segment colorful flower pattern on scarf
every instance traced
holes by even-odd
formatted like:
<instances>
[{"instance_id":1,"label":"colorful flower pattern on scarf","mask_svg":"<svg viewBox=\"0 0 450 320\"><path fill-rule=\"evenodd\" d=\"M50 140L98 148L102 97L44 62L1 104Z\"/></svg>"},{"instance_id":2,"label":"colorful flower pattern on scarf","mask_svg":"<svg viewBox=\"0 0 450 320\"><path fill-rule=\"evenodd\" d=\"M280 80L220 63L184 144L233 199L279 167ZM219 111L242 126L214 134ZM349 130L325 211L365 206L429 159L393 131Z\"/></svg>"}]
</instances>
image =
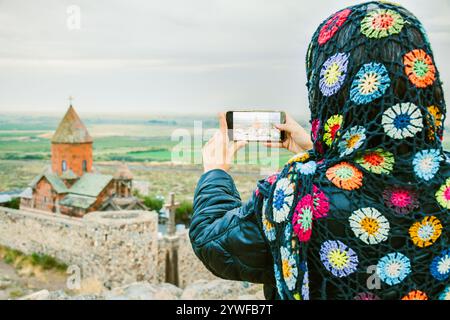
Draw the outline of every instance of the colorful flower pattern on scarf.
<instances>
[{"instance_id":1,"label":"colorful flower pattern on scarf","mask_svg":"<svg viewBox=\"0 0 450 320\"><path fill-rule=\"evenodd\" d=\"M367 207L354 211L352 215L349 218L350 226L357 237L365 243L371 245L380 243L387 240L390 227L388 220L375 208Z\"/></svg>"},{"instance_id":2,"label":"colorful flower pattern on scarf","mask_svg":"<svg viewBox=\"0 0 450 320\"><path fill-rule=\"evenodd\" d=\"M402 300L428 300L428 296L423 292L419 290L412 290L414 291L410 291L407 295L402 298Z\"/></svg>"},{"instance_id":3,"label":"colorful flower pattern on scarf","mask_svg":"<svg viewBox=\"0 0 450 320\"><path fill-rule=\"evenodd\" d=\"M383 96L390 85L391 81L387 70L385 66L379 63L370 63L363 65L356 75L351 87L350 94L350 100L359 105L367 104Z\"/></svg>"},{"instance_id":4,"label":"colorful flower pattern on scarf","mask_svg":"<svg viewBox=\"0 0 450 320\"><path fill-rule=\"evenodd\" d=\"M364 18L361 23L361 33L370 38L374 38L378 39L392 35L397 34L401 32L405 23L404 20L400 14L392 10L380 9L368 13Z\"/></svg>"},{"instance_id":5,"label":"colorful flower pattern on scarf","mask_svg":"<svg viewBox=\"0 0 450 320\"><path fill-rule=\"evenodd\" d=\"M305 163L296 163L295 166L295 170L299 173L305 175L310 175L314 174L317 168L317 163L314 161L309 161Z\"/></svg>"},{"instance_id":6,"label":"colorful flower pattern on scarf","mask_svg":"<svg viewBox=\"0 0 450 320\"><path fill-rule=\"evenodd\" d=\"M266 178L266 181L269 182L270 185L273 185L276 181L278 177L278 176L277 172L276 174L273 174Z\"/></svg>"},{"instance_id":7,"label":"colorful flower pattern on scarf","mask_svg":"<svg viewBox=\"0 0 450 320\"><path fill-rule=\"evenodd\" d=\"M411 238L414 244L421 248L431 246L440 236L442 232L442 225L439 219L434 216L426 216L421 222L416 222L410 227L409 232Z\"/></svg>"},{"instance_id":8,"label":"colorful flower pattern on scarf","mask_svg":"<svg viewBox=\"0 0 450 320\"><path fill-rule=\"evenodd\" d=\"M430 271L433 277L438 280L440 281L444 281L450 278L450 249L445 249L447 250L442 251L440 255L435 257L432 261L431 265L430 266Z\"/></svg>"},{"instance_id":9,"label":"colorful flower pattern on scarf","mask_svg":"<svg viewBox=\"0 0 450 320\"><path fill-rule=\"evenodd\" d=\"M405 67L405 72L409 79L411 83L412 83L419 88L425 88L433 84L436 78L436 69L433 63L432 59L424 50L420 49L416 49L409 52L404 56L403 62Z\"/></svg>"},{"instance_id":10,"label":"colorful flower pattern on scarf","mask_svg":"<svg viewBox=\"0 0 450 320\"><path fill-rule=\"evenodd\" d=\"M282 299L284 299L283 290L283 282L282 275L279 268L277 264L275 262L274 267L274 275L276 283L277 291L281 298Z\"/></svg>"},{"instance_id":11,"label":"colorful flower pattern on scarf","mask_svg":"<svg viewBox=\"0 0 450 320\"><path fill-rule=\"evenodd\" d=\"M313 185L313 218L316 219L326 217L329 211L329 207L330 207L328 198L323 191L319 189L316 185Z\"/></svg>"},{"instance_id":12,"label":"colorful flower pattern on scarf","mask_svg":"<svg viewBox=\"0 0 450 320\"><path fill-rule=\"evenodd\" d=\"M398 252L393 252L395 253L390 253L380 259L377 265L377 273L381 281L389 285L395 285L403 281L411 272L411 266L410 259L404 255Z\"/></svg>"},{"instance_id":13,"label":"colorful flower pattern on scarf","mask_svg":"<svg viewBox=\"0 0 450 320\"><path fill-rule=\"evenodd\" d=\"M400 215L404 215L408 214L419 207L419 202L416 193L410 190L403 187L387 187L383 192L383 198L386 206L390 208Z\"/></svg>"},{"instance_id":14,"label":"colorful flower pattern on scarf","mask_svg":"<svg viewBox=\"0 0 450 320\"><path fill-rule=\"evenodd\" d=\"M281 247L280 252L281 252L282 266L282 276L289 290L293 290L295 288L298 272L294 256L291 253L288 248L284 247Z\"/></svg>"},{"instance_id":15,"label":"colorful flower pattern on scarf","mask_svg":"<svg viewBox=\"0 0 450 320\"><path fill-rule=\"evenodd\" d=\"M362 146L366 138L366 129L361 126L354 126L344 133L339 143L339 149L341 157L350 155L356 150Z\"/></svg>"},{"instance_id":16,"label":"colorful flower pattern on scarf","mask_svg":"<svg viewBox=\"0 0 450 320\"><path fill-rule=\"evenodd\" d=\"M392 153L379 148L375 150L366 152L362 154L355 159L356 163L357 163L370 172L377 174L389 174L393 169L395 161L394 157Z\"/></svg>"},{"instance_id":17,"label":"colorful flower pattern on scarf","mask_svg":"<svg viewBox=\"0 0 450 320\"><path fill-rule=\"evenodd\" d=\"M395 291L397 299L436 299L450 299L449 272L450 265L447 229L450 206L450 161L443 151L442 140L445 117L445 104L441 82L433 60L433 54L422 26L415 17L391 5L372 2L355 6L337 13L317 30L309 47L307 61L307 80L309 103L311 107L311 136L314 146L312 150L295 155L280 173L276 183L267 192L267 185L262 189L272 206L268 207L266 218L273 222L275 240L268 242L277 265L280 281L275 270L279 298L302 300L312 298L371 300L392 298L391 291ZM367 267L376 264L376 274L382 283L381 288L373 292L366 291ZM313 269L308 270L303 267L307 261L313 263ZM288 192L280 193L284 185L292 185ZM318 279L327 280L326 289ZM425 284L419 280L418 274L425 277ZM333 295L336 289L341 293L338 297ZM281 204L277 212L275 203Z\"/></svg>"},{"instance_id":18,"label":"colorful flower pattern on scarf","mask_svg":"<svg viewBox=\"0 0 450 320\"><path fill-rule=\"evenodd\" d=\"M439 296L439 300L448 300L446 301L450 300L450 286L447 286Z\"/></svg>"},{"instance_id":19,"label":"colorful flower pattern on scarf","mask_svg":"<svg viewBox=\"0 0 450 320\"><path fill-rule=\"evenodd\" d=\"M446 181L439 189L436 193L436 198L438 202L442 207L446 209L450 209L450 178L447 178Z\"/></svg>"},{"instance_id":20,"label":"colorful flower pattern on scarf","mask_svg":"<svg viewBox=\"0 0 450 320\"><path fill-rule=\"evenodd\" d=\"M341 87L345 80L347 72L348 60L348 55L344 53L337 53L328 59L323 65L320 74L320 89L324 96L330 97L337 92Z\"/></svg>"},{"instance_id":21,"label":"colorful flower pattern on scarf","mask_svg":"<svg viewBox=\"0 0 450 320\"><path fill-rule=\"evenodd\" d=\"M326 216L329 210L329 204L327 196L317 186L313 186L313 193L305 195L297 204L294 210L292 222L294 233L298 236L299 241L303 242L307 242L310 238L312 232L313 222L314 220L322 218Z\"/></svg>"},{"instance_id":22,"label":"colorful flower pattern on scarf","mask_svg":"<svg viewBox=\"0 0 450 320\"><path fill-rule=\"evenodd\" d=\"M291 223L286 223L284 229L284 246L286 246L286 248L289 248L290 252L293 253L292 250L295 244L293 237L294 236L293 231L293 227Z\"/></svg>"},{"instance_id":23,"label":"colorful flower pattern on scarf","mask_svg":"<svg viewBox=\"0 0 450 320\"><path fill-rule=\"evenodd\" d=\"M272 205L273 209L273 220L276 222L281 222L285 221L290 212L290 211L294 197L294 186L288 178L284 178L277 181Z\"/></svg>"},{"instance_id":24,"label":"colorful flower pattern on scarf","mask_svg":"<svg viewBox=\"0 0 450 320\"><path fill-rule=\"evenodd\" d=\"M313 119L311 123L311 132L312 140L315 141L317 140L319 132L320 126L320 120L318 119Z\"/></svg>"},{"instance_id":25,"label":"colorful flower pattern on scarf","mask_svg":"<svg viewBox=\"0 0 450 320\"><path fill-rule=\"evenodd\" d=\"M299 162L302 163L309 159L310 156L308 152L307 152L301 151L303 152L298 153L288 160L288 164L291 164L295 162Z\"/></svg>"},{"instance_id":26,"label":"colorful flower pattern on scarf","mask_svg":"<svg viewBox=\"0 0 450 320\"><path fill-rule=\"evenodd\" d=\"M309 290L310 292L309 283L309 276L308 271L306 271L303 278L302 286L301 290L301 294L303 298L303 300L309 300Z\"/></svg>"},{"instance_id":27,"label":"colorful flower pattern on scarf","mask_svg":"<svg viewBox=\"0 0 450 320\"><path fill-rule=\"evenodd\" d=\"M343 119L342 115L332 115L327 121L324 128L325 129L324 140L325 144L329 146L331 145L333 141L339 133L339 129L340 130L342 125Z\"/></svg>"},{"instance_id":28,"label":"colorful flower pattern on scarf","mask_svg":"<svg viewBox=\"0 0 450 320\"><path fill-rule=\"evenodd\" d=\"M329 168L326 172L326 177L336 186L344 190L354 190L360 188L362 185L363 174L360 170L351 164L347 162L342 162Z\"/></svg>"},{"instance_id":29,"label":"colorful flower pattern on scarf","mask_svg":"<svg viewBox=\"0 0 450 320\"><path fill-rule=\"evenodd\" d=\"M293 215L292 226L293 224L294 231L298 238L300 242L305 242L309 240L312 232L313 222L313 198L309 193L300 200L295 208Z\"/></svg>"},{"instance_id":30,"label":"colorful flower pattern on scarf","mask_svg":"<svg viewBox=\"0 0 450 320\"><path fill-rule=\"evenodd\" d=\"M275 235L276 230L273 224L267 219L266 210L268 200L266 199L265 199L263 204L262 211L262 216L263 230L266 237L269 241L274 241L276 238L276 233Z\"/></svg>"},{"instance_id":31,"label":"colorful flower pattern on scarf","mask_svg":"<svg viewBox=\"0 0 450 320\"><path fill-rule=\"evenodd\" d=\"M354 298L354 300L381 300L378 296L370 292L361 292L363 293L358 293Z\"/></svg>"},{"instance_id":32,"label":"colorful flower pattern on scarf","mask_svg":"<svg viewBox=\"0 0 450 320\"><path fill-rule=\"evenodd\" d=\"M410 137L414 137L415 134L422 131L423 125L423 118L422 114L420 110L417 106L412 103L399 103L388 109L383 113L382 122L385 131L388 136L394 139L404 139Z\"/></svg>"},{"instance_id":33,"label":"colorful flower pattern on scarf","mask_svg":"<svg viewBox=\"0 0 450 320\"><path fill-rule=\"evenodd\" d=\"M434 141L435 139L436 134L440 140L441 138L442 140L442 124L443 116L440 109L437 106L433 105L427 108L429 115L426 119L425 118L427 130L428 128L427 134L430 141Z\"/></svg>"},{"instance_id":34,"label":"colorful flower pattern on scarf","mask_svg":"<svg viewBox=\"0 0 450 320\"><path fill-rule=\"evenodd\" d=\"M327 270L331 272L334 276L339 277L345 277L351 274L356 271L359 262L358 257L354 251L342 242L338 240L329 240L324 242L321 246L320 251L320 258L323 264Z\"/></svg>"},{"instance_id":35,"label":"colorful flower pattern on scarf","mask_svg":"<svg viewBox=\"0 0 450 320\"><path fill-rule=\"evenodd\" d=\"M318 39L318 44L323 45L329 41L336 33L339 29L346 21L352 10L346 9L337 13L326 22L321 29L320 32Z\"/></svg>"},{"instance_id":36,"label":"colorful flower pattern on scarf","mask_svg":"<svg viewBox=\"0 0 450 320\"><path fill-rule=\"evenodd\" d=\"M443 159L442 155L438 149L430 149L428 150L424 150L420 151L414 156L413 161L413 166L414 172L417 177L426 181L432 180L440 168L440 163Z\"/></svg>"}]
</instances>

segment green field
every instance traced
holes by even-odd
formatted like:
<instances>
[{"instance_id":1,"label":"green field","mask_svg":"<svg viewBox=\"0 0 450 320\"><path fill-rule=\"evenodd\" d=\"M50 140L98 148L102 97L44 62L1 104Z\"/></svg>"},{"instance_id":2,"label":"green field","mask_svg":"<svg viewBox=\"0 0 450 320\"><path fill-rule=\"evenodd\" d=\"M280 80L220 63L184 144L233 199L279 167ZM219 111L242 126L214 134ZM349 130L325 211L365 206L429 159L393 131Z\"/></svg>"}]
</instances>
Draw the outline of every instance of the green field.
<instances>
[{"instance_id":1,"label":"green field","mask_svg":"<svg viewBox=\"0 0 450 320\"><path fill-rule=\"evenodd\" d=\"M181 129L189 133L191 143L183 144L182 150L189 155L182 163L191 164L198 160L201 149L200 145L206 142L209 136L193 136L194 121L199 121L193 118L189 119L184 118L165 120L149 120L121 119L119 123L117 119L89 119L85 121L89 131L94 138L94 154L95 160L102 161L155 162L165 162L172 161L172 151L174 147L180 144L179 136L172 137L173 133ZM50 139L54 129L58 123L57 119L46 117L24 117L0 115L2 120L0 122L0 160L48 160L50 156ZM217 120L206 118L201 120L204 129L209 129L217 126ZM253 164L258 157L257 153L247 150L249 162ZM285 152L281 152L281 159L286 159L289 155Z\"/></svg>"},{"instance_id":2,"label":"green field","mask_svg":"<svg viewBox=\"0 0 450 320\"><path fill-rule=\"evenodd\" d=\"M209 138L212 133L205 129L205 136L198 135L194 136L194 121L202 121L203 129L216 128L218 124L214 118L197 119L193 117L147 119L90 117L82 118L94 140L94 166L102 172L113 173L119 161L126 161L131 167L136 179L150 182L150 195L166 195L171 191L177 192L181 198L191 199L198 177L202 174L201 159L201 147ZM26 187L33 177L48 167L50 158L50 139L59 121L56 117L0 115L0 191ZM270 150L252 143L244 150L240 150L235 163L239 167L236 181L244 196L249 195L259 177L259 165L267 166L275 162L277 166L282 164L292 155L283 150L271 155ZM173 133L180 129L189 136L182 144L178 135L172 137ZM179 155L183 155L180 161Z\"/></svg>"},{"instance_id":3,"label":"green field","mask_svg":"<svg viewBox=\"0 0 450 320\"><path fill-rule=\"evenodd\" d=\"M194 137L194 121L202 121L203 129L217 128L217 120L213 118L198 119L193 117L154 117L126 118L83 117L84 122L94 139L94 167L104 173L114 173L120 161L127 161L136 179L149 182L149 194L166 196L173 190L181 200L191 200L196 183L202 172L201 157L201 147L208 139L211 133L208 129L203 137L197 133ZM4 115L0 114L0 191L26 187L33 177L40 173L49 165L51 137L60 120L58 117ZM250 195L257 179L261 178L260 166L275 170L283 165L291 155L288 151L275 149L275 155L260 145L252 143L238 153L234 168L231 172L244 199ZM178 136L172 134L181 129L188 138L182 145ZM181 160L175 156L184 155ZM446 148L450 146L447 141Z\"/></svg>"},{"instance_id":4,"label":"green field","mask_svg":"<svg viewBox=\"0 0 450 320\"><path fill-rule=\"evenodd\" d=\"M180 142L176 141L172 141L170 135L166 136L150 136L146 137L138 136L121 136L94 137L94 154L95 160L104 161L152 162L172 161L172 150ZM50 159L50 140L46 136L51 133L39 131L33 132L14 133L6 131L0 131L0 160L46 160ZM202 149L198 146L191 144L191 146L183 146L180 151L190 154L183 162L187 164L194 163L194 159L198 159ZM246 153L250 152L249 161L254 161L257 157L257 152L249 151L254 147L249 147ZM290 155L286 152L281 151L281 155L282 159L286 159ZM195 139L202 139L200 136Z\"/></svg>"}]
</instances>

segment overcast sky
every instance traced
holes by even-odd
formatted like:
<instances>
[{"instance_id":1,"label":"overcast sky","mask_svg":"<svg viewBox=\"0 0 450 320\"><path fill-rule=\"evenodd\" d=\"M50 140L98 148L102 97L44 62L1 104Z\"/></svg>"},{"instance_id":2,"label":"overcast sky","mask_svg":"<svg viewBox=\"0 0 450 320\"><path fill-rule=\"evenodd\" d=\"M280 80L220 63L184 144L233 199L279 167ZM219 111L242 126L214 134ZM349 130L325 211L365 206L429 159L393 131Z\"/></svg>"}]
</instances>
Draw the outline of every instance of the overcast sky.
<instances>
[{"instance_id":1,"label":"overcast sky","mask_svg":"<svg viewBox=\"0 0 450 320\"><path fill-rule=\"evenodd\" d=\"M0 0L0 111L62 111L66 109L69 95L75 96L74 104L80 112L132 112L145 113L178 112L209 113L236 107L244 108L257 107L284 109L294 114L307 116L304 59L307 46L313 32L321 21L340 8L361 1L241 0ZM448 99L450 78L450 0L399 0L421 19L429 33ZM77 5L81 11L81 29L69 29L66 21L73 22L73 15L66 13L70 5Z\"/></svg>"}]
</instances>

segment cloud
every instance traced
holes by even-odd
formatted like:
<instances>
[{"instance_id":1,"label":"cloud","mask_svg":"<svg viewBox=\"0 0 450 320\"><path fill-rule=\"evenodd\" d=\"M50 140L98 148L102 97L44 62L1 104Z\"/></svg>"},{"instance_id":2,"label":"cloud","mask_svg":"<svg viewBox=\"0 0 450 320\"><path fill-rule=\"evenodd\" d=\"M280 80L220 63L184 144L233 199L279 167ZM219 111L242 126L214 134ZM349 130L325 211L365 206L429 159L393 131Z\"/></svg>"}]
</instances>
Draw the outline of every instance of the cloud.
<instances>
[{"instance_id":1,"label":"cloud","mask_svg":"<svg viewBox=\"0 0 450 320\"><path fill-rule=\"evenodd\" d=\"M1 0L0 5L0 83L3 89L0 98L0 110L20 109L35 110L39 108L50 110L65 108L66 96L71 94L77 96L78 109L105 111L123 109L150 112L165 110L217 111L227 106L251 107L255 106L283 108L292 113L308 116L305 82L304 59L308 42L319 23L335 11L356 1L323 0L311 2L293 0L164 0L44 0L38 1L16 0ZM450 70L446 55L450 49L448 16L450 12L448 1L442 0L424 2L419 0L405 0L401 3L417 14L429 31L437 63L441 70ZM68 5L77 5L81 10L81 29L72 31L67 28ZM450 76L443 71L444 83L450 83Z\"/></svg>"}]
</instances>

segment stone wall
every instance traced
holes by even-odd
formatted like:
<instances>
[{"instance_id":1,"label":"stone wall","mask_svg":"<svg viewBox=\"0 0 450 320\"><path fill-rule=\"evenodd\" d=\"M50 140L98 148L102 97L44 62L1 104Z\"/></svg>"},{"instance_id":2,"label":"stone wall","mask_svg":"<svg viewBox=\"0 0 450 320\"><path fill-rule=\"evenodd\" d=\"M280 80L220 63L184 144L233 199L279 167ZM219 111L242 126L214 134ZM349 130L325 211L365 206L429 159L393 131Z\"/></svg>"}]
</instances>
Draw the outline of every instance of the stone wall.
<instances>
[{"instance_id":1,"label":"stone wall","mask_svg":"<svg viewBox=\"0 0 450 320\"><path fill-rule=\"evenodd\" d=\"M156 272L157 282L160 283L166 282L166 257L168 253L169 248L169 244L166 237L160 234L159 233L158 242L158 249L157 264L157 268Z\"/></svg>"},{"instance_id":2,"label":"stone wall","mask_svg":"<svg viewBox=\"0 0 450 320\"><path fill-rule=\"evenodd\" d=\"M194 252L188 235L188 230L185 230L179 233L178 232L179 237L178 250L178 263L179 283L179 287L184 288L191 284L196 282L199 280L214 280L219 279L209 271L197 257Z\"/></svg>"},{"instance_id":3,"label":"stone wall","mask_svg":"<svg viewBox=\"0 0 450 320\"><path fill-rule=\"evenodd\" d=\"M173 283L182 288L184 288L190 284L194 283L199 280L214 280L218 278L211 273L196 256L191 245L188 234L188 230L184 230L180 232L177 232L176 236L160 236L158 243L158 272L157 274L158 282L168 282ZM176 283L174 283L172 278L173 269L176 265ZM176 250L176 262L173 258L173 251Z\"/></svg>"},{"instance_id":4,"label":"stone wall","mask_svg":"<svg viewBox=\"0 0 450 320\"><path fill-rule=\"evenodd\" d=\"M96 280L109 288L138 281L146 281L152 283L175 282L181 289L199 280L212 280L217 278L207 270L193 252L189 239L187 230L178 233L174 236L158 236L157 216L156 212L140 211L91 212L82 218L75 218L59 214L53 214L30 209L26 210L16 210L0 207L0 244L23 252L27 254L38 253L43 253L56 258L66 264L80 267L83 279Z\"/></svg>"},{"instance_id":5,"label":"stone wall","mask_svg":"<svg viewBox=\"0 0 450 320\"><path fill-rule=\"evenodd\" d=\"M116 211L112 212L96 212L86 215L83 219L93 244L91 256L88 260L87 263L92 270L88 270L88 274L96 274L99 269L104 280L108 279L108 282L104 281L108 287L112 287L118 284L129 283L137 281L147 281L153 283L157 282L155 271L157 267L157 215L155 212L141 211L119 212Z\"/></svg>"},{"instance_id":6,"label":"stone wall","mask_svg":"<svg viewBox=\"0 0 450 320\"><path fill-rule=\"evenodd\" d=\"M157 268L157 213L144 211L120 212L96 212L87 215L82 219L34 211L29 211L0 208L0 244L19 250L27 254L42 253L52 256L70 265L75 265L81 268L83 279L94 279L99 281L107 287L111 287L121 284L142 281L157 282L156 272Z\"/></svg>"}]
</instances>

